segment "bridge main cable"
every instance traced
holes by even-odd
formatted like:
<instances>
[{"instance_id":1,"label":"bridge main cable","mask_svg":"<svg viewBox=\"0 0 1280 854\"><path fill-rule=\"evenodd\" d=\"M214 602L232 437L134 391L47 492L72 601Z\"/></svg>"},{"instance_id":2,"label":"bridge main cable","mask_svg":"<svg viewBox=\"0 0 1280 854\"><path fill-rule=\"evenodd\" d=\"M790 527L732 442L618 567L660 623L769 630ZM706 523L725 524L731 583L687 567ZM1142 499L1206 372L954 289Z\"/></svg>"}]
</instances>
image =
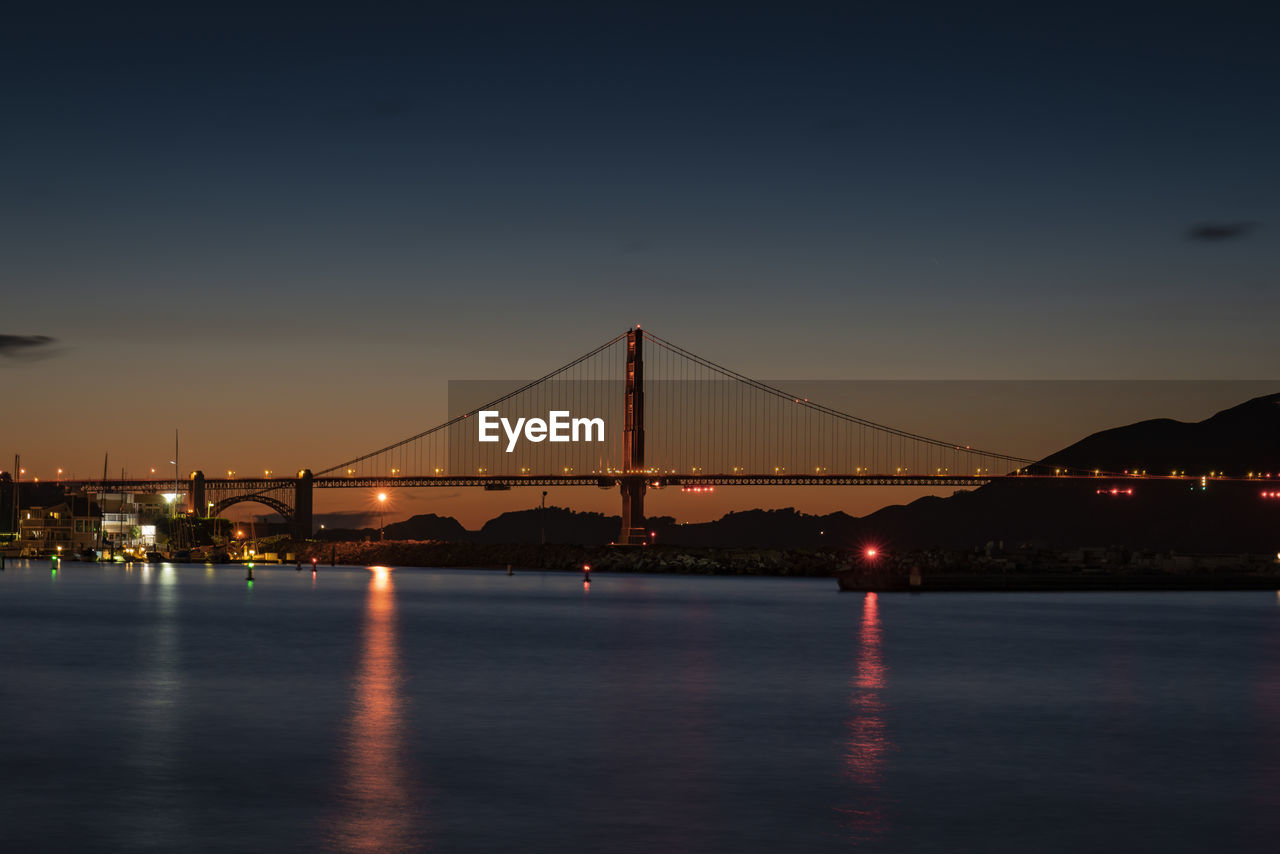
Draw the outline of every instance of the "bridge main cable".
<instances>
[{"instance_id":1,"label":"bridge main cable","mask_svg":"<svg viewBox=\"0 0 1280 854\"><path fill-rule=\"evenodd\" d=\"M592 350L541 377L526 384L502 396L422 432L379 449L349 460L315 472L314 476L318 477L353 466L421 439L448 428L476 415L482 410L491 409L567 371L601 353L627 337L628 332L624 332Z\"/></svg>"},{"instance_id":2,"label":"bridge main cable","mask_svg":"<svg viewBox=\"0 0 1280 854\"><path fill-rule=\"evenodd\" d=\"M811 401L807 398L792 394L723 366L680 347L645 330L644 336L659 346L712 371L783 400L787 400L816 412L902 438L929 444L935 447L951 450L961 450L972 455L989 457L1023 465L1035 464L1035 460L998 452L983 450L918 434L881 424Z\"/></svg>"}]
</instances>

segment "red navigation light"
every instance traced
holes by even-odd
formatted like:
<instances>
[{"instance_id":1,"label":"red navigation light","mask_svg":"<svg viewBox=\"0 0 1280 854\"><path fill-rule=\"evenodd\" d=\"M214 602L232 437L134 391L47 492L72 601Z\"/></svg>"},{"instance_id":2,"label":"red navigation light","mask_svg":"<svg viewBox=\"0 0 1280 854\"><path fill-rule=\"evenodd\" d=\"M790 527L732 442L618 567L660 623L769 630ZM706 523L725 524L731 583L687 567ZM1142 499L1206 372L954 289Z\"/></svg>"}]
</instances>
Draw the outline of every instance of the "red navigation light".
<instances>
[{"instance_id":1,"label":"red navigation light","mask_svg":"<svg viewBox=\"0 0 1280 854\"><path fill-rule=\"evenodd\" d=\"M865 557L869 559L873 559L877 557L878 553L878 549L874 547L867 547L864 552Z\"/></svg>"}]
</instances>

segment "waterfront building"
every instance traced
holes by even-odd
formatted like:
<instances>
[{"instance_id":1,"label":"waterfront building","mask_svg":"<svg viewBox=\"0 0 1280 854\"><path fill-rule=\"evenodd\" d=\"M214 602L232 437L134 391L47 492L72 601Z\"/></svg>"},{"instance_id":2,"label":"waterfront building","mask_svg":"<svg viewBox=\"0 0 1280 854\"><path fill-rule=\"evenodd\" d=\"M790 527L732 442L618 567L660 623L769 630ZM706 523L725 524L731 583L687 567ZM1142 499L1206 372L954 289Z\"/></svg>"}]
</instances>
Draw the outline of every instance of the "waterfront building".
<instances>
[{"instance_id":1,"label":"waterfront building","mask_svg":"<svg viewBox=\"0 0 1280 854\"><path fill-rule=\"evenodd\" d=\"M99 505L86 496L72 495L58 504L42 507L29 507L20 511L19 522L19 539L24 551L37 554L75 553L93 548L97 545L103 514Z\"/></svg>"},{"instance_id":2,"label":"waterfront building","mask_svg":"<svg viewBox=\"0 0 1280 854\"><path fill-rule=\"evenodd\" d=\"M104 546L114 549L155 548L156 543L156 522L168 513L170 505L162 494L118 492L114 493L99 493L94 496L103 509L102 525Z\"/></svg>"}]
</instances>

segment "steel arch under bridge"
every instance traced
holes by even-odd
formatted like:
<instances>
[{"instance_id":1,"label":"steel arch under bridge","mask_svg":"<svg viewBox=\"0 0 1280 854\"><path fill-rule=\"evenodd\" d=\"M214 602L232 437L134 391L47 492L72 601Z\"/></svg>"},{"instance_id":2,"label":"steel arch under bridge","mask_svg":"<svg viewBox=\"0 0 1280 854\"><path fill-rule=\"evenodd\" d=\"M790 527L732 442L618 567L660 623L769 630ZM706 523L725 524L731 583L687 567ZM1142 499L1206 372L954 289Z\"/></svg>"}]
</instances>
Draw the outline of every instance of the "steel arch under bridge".
<instances>
[{"instance_id":1,"label":"steel arch under bridge","mask_svg":"<svg viewBox=\"0 0 1280 854\"><path fill-rule=\"evenodd\" d=\"M241 503L258 503L270 508L280 515L288 522L292 522L295 514L293 505L268 495L245 494L228 497L206 504L210 516L217 516L231 506Z\"/></svg>"}]
</instances>

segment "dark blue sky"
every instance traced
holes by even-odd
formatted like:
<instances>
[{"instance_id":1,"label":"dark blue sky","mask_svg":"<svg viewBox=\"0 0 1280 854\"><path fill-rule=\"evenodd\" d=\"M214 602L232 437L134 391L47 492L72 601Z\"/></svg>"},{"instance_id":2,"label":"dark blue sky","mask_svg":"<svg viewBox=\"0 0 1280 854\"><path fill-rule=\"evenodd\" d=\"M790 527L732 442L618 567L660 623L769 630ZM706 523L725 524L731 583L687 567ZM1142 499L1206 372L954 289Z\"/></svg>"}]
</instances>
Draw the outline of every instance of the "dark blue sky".
<instances>
[{"instance_id":1,"label":"dark blue sky","mask_svg":"<svg viewBox=\"0 0 1280 854\"><path fill-rule=\"evenodd\" d=\"M1265 4L944 4L888 2L743 8L738 5L456 3L262 9L256 4L28 7L7 13L0 35L0 82L5 114L0 171L0 250L6 307L0 334L56 337L50 359L0 358L5 389L68 417L87 408L122 415L121 393L172 402L212 471L250 445L272 466L321 465L417 430L443 412L446 379L538 375L635 323L756 377L1267 377L1276 374L1280 211L1280 28ZM330 398L338 386L356 410L385 412L379 423L335 413L303 451L288 428L220 421L227 402L267 396L283 407ZM38 456L50 432L33 428L12 440Z\"/></svg>"}]
</instances>

